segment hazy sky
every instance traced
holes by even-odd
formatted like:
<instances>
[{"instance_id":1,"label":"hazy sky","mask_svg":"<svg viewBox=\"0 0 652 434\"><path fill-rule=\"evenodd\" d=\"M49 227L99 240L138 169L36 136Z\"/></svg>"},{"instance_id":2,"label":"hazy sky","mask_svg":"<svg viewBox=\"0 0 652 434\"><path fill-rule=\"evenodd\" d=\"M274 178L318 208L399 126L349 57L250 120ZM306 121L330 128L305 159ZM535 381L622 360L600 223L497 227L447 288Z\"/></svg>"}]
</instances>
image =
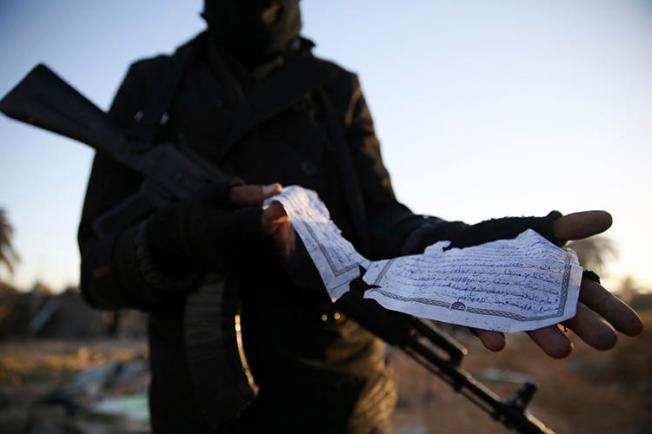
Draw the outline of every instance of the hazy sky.
<instances>
[{"instance_id":1,"label":"hazy sky","mask_svg":"<svg viewBox=\"0 0 652 434\"><path fill-rule=\"evenodd\" d=\"M317 53L359 73L383 144L383 152L399 198L416 212L472 222L507 215L543 215L555 208L565 213L587 209L608 209L616 221L609 234L620 246L620 260L610 268L613 278L632 273L641 283L652 286L650 204L652 150L652 6L649 0L416 0L400 2L384 0L303 0L304 33L318 42ZM106 109L130 61L170 50L202 29L201 0L114 0L106 3L75 0L0 0L0 94L6 93L35 63L45 62L102 108ZM0 122L0 207L5 207L16 229L15 245L23 259L12 281L26 287L38 278L57 287L77 282L79 258L75 238L92 152L82 145L1 117Z\"/></svg>"}]
</instances>

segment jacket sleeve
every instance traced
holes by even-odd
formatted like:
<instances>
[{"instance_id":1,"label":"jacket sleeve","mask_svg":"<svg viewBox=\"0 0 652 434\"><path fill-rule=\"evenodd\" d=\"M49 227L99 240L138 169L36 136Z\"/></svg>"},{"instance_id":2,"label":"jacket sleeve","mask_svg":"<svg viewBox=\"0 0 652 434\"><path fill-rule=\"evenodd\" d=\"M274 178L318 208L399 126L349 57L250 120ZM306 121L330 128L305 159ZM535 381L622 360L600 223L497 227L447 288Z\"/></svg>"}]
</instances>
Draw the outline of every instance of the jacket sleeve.
<instances>
[{"instance_id":1,"label":"jacket sleeve","mask_svg":"<svg viewBox=\"0 0 652 434\"><path fill-rule=\"evenodd\" d=\"M397 201L391 183L390 176L382 161L379 141L376 135L372 118L356 76L352 74L351 97L345 116L347 140L351 150L354 167L357 173L369 225L369 246L371 259L395 257L400 255L416 253L421 243L417 242L427 234L429 238L446 239L467 227L465 223L457 221L451 222L435 217L414 214L409 208Z\"/></svg>"},{"instance_id":2,"label":"jacket sleeve","mask_svg":"<svg viewBox=\"0 0 652 434\"><path fill-rule=\"evenodd\" d=\"M130 308L149 310L169 302L173 294L180 294L198 279L198 270L193 270L182 278L169 278L153 263L145 237L145 221L110 235L98 236L91 226L97 217L120 203L138 190L143 180L139 174L101 155L96 155L91 170L78 233L78 240L81 257L81 291L88 302L95 307L107 309ZM143 76L141 72L142 62L132 65L117 93L109 112L110 117L119 128L128 129L134 126L136 113L142 106L145 95Z\"/></svg>"},{"instance_id":3,"label":"jacket sleeve","mask_svg":"<svg viewBox=\"0 0 652 434\"><path fill-rule=\"evenodd\" d=\"M544 217L506 217L488 220L472 225L457 221L446 221L437 217L413 214L408 208L397 201L393 192L389 175L382 161L379 142L376 136L371 116L361 90L357 77L353 76L352 97L346 116L347 132L355 166L360 182L369 224L369 236L371 248L374 257L392 257L403 255L422 253L426 247L438 241L451 240L451 247L462 248L500 239L511 239L527 229L533 229L553 243L562 244L554 235L553 222L562 215L554 210Z\"/></svg>"}]
</instances>

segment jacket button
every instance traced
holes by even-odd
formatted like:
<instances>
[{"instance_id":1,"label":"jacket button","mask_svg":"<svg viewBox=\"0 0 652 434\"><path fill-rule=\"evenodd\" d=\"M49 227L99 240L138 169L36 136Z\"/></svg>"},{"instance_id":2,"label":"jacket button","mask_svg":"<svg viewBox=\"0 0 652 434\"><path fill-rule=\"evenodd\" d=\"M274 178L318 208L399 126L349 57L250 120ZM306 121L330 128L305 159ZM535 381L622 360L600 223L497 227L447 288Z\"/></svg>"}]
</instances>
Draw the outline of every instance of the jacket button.
<instances>
[{"instance_id":1,"label":"jacket button","mask_svg":"<svg viewBox=\"0 0 652 434\"><path fill-rule=\"evenodd\" d=\"M309 176L313 176L317 174L319 170L317 166L311 162L307 161L303 161L300 165L301 171L305 174Z\"/></svg>"},{"instance_id":2,"label":"jacket button","mask_svg":"<svg viewBox=\"0 0 652 434\"><path fill-rule=\"evenodd\" d=\"M335 311L336 312L332 312L322 313L321 317L321 321L333 324L341 320L343 315L339 312Z\"/></svg>"}]
</instances>

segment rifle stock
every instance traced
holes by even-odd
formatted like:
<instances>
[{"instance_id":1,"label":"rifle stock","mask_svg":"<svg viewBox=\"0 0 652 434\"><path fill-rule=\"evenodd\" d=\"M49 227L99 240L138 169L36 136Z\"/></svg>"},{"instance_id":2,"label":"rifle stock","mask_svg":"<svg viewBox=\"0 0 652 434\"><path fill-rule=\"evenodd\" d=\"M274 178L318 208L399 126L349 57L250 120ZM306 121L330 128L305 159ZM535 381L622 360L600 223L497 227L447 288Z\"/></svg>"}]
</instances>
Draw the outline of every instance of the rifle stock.
<instances>
[{"instance_id":1,"label":"rifle stock","mask_svg":"<svg viewBox=\"0 0 652 434\"><path fill-rule=\"evenodd\" d=\"M43 64L38 64L0 101L0 111L12 118L85 143L104 156L126 166L143 175L145 181L141 189L122 203L98 218L93 227L101 235L113 232L134 222L173 200L186 197L209 184L220 184L231 178L187 148L169 144L156 146L146 143L131 141L125 133L115 126L107 114L82 95Z\"/></svg>"},{"instance_id":2,"label":"rifle stock","mask_svg":"<svg viewBox=\"0 0 652 434\"><path fill-rule=\"evenodd\" d=\"M173 200L185 197L207 184L225 182L230 177L188 149L172 145L152 146L148 144L130 142L126 134L115 127L106 114L41 63L0 101L0 111L13 118L85 143L100 153L142 174L145 180L140 191L97 221L95 227L99 233L114 232ZM523 434L555 434L525 409L537 387L526 383L510 399L503 401L459 366L467 350L437 329L414 317L385 310L375 302L361 298L364 289L359 282L354 282L352 291L338 301L338 306L346 313L389 344L399 347L429 371L440 378L507 427ZM234 416L255 396L256 388L248 373L242 351L238 320L237 297L219 276L211 276L212 282L204 282L205 291L198 291L190 295L186 305L186 333L189 364L195 385L202 385L205 397L198 402L216 401L221 395L213 392L228 389L235 394L215 408L223 408L221 415L202 408L211 423L216 426ZM205 375L209 369L214 375Z\"/></svg>"},{"instance_id":3,"label":"rifle stock","mask_svg":"<svg viewBox=\"0 0 652 434\"><path fill-rule=\"evenodd\" d=\"M121 160L119 156L124 153L127 140L125 135L113 125L105 113L54 73L45 65L39 64L30 71L27 76L6 95L0 102L0 110L6 115L13 118L76 140L86 144L115 160Z\"/></svg>"}]
</instances>

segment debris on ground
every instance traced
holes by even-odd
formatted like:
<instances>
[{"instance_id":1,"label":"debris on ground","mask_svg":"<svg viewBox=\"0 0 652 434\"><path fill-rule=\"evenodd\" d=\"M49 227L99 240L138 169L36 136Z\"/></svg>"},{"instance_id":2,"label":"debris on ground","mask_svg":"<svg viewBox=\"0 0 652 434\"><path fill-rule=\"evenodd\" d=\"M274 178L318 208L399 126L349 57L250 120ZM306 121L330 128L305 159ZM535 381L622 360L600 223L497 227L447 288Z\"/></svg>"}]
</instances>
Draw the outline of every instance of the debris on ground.
<instances>
[{"instance_id":1,"label":"debris on ground","mask_svg":"<svg viewBox=\"0 0 652 434\"><path fill-rule=\"evenodd\" d=\"M150 432L147 393L149 373L144 342L95 342L92 346L82 345L71 353L75 342L32 341L28 342L12 342L0 351L0 422L4 434L144 434ZM24 359L25 352L32 356Z\"/></svg>"}]
</instances>

